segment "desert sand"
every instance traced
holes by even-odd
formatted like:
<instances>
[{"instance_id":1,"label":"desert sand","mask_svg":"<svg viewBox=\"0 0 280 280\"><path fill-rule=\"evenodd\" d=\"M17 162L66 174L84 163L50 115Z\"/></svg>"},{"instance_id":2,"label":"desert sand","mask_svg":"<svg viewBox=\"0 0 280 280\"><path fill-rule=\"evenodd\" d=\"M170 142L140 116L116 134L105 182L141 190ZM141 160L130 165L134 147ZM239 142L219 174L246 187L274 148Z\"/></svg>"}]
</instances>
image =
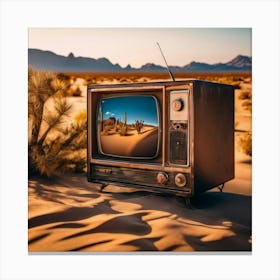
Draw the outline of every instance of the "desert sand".
<instances>
[{"instance_id":1,"label":"desert sand","mask_svg":"<svg viewBox=\"0 0 280 280\"><path fill-rule=\"evenodd\" d=\"M101 194L99 184L88 183L84 174L79 175L75 174L51 179L43 179L39 177L29 178L29 252L89 251L107 252L146 251L251 251L251 175L249 165L240 155L236 170L236 178L225 184L224 192L220 192L216 189L201 195L193 204L193 209L186 208L183 198L167 195L151 193L132 189L109 186Z\"/></svg>"},{"instance_id":2,"label":"desert sand","mask_svg":"<svg viewBox=\"0 0 280 280\"><path fill-rule=\"evenodd\" d=\"M165 194L157 194L129 188L122 188L111 185L105 188L104 192L100 192L100 185L87 182L86 174L69 174L48 179L37 176L30 177L28 183L29 204L28 213L28 248L30 253L45 252L65 252L69 251L88 252L167 251L175 252L210 251L244 251L250 253L252 248L252 227L251 198L252 192L251 175L251 158L240 151L238 140L243 130L251 130L251 116L241 108L240 101L236 98L236 120L235 178L225 184L223 192L215 188L208 192L204 193L197 199L192 202L192 209L187 208L183 198ZM83 108L85 96L75 98L74 108Z\"/></svg>"},{"instance_id":3,"label":"desert sand","mask_svg":"<svg viewBox=\"0 0 280 280\"><path fill-rule=\"evenodd\" d=\"M137 130L129 130L127 136L121 136L120 134L116 133L108 135L104 135L100 137L100 140L103 153L113 155L119 155L131 157L143 156L144 157L151 157L155 156L155 151L157 151L158 141L158 128L148 127L143 127L141 134L137 134Z\"/></svg>"}]
</instances>

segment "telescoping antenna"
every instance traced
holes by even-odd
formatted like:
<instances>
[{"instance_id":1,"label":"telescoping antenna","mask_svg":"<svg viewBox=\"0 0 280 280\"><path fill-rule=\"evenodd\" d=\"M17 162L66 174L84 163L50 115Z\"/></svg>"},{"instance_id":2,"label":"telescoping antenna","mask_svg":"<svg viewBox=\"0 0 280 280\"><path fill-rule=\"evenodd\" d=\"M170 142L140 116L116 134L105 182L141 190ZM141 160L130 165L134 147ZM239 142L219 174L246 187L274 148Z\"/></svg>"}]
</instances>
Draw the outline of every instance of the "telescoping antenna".
<instances>
[{"instance_id":1,"label":"telescoping antenna","mask_svg":"<svg viewBox=\"0 0 280 280\"><path fill-rule=\"evenodd\" d=\"M168 71L170 76L173 81L175 81L175 79L171 71L170 70L166 60L160 46L158 42L157 43L157 44L164 60Z\"/></svg>"}]
</instances>

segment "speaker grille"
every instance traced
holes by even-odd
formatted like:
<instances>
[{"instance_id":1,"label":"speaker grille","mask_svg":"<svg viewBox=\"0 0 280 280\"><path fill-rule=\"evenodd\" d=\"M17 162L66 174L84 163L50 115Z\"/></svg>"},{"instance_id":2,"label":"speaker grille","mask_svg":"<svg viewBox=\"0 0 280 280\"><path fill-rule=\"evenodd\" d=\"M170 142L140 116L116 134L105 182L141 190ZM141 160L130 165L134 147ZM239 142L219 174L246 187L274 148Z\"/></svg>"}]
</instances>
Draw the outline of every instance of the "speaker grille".
<instances>
[{"instance_id":1,"label":"speaker grille","mask_svg":"<svg viewBox=\"0 0 280 280\"><path fill-rule=\"evenodd\" d=\"M187 145L188 147L187 138L187 131L180 131L176 130L174 131L170 131L170 163L184 165L188 164L187 163Z\"/></svg>"}]
</instances>

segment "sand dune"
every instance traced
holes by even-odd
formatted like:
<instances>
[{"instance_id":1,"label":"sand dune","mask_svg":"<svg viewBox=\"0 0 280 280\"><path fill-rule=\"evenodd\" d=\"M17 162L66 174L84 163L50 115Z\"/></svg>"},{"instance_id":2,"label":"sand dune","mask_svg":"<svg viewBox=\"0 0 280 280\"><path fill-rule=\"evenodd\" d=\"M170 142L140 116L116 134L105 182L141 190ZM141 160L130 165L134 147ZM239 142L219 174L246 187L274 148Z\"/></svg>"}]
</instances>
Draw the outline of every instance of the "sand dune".
<instances>
[{"instance_id":1,"label":"sand dune","mask_svg":"<svg viewBox=\"0 0 280 280\"><path fill-rule=\"evenodd\" d=\"M100 140L103 153L113 155L118 155L130 157L135 157L139 156L146 157L154 157L157 150L158 140L158 128L152 127L144 127L142 134L137 134L137 130L130 130L127 136L122 136L117 133L109 135L104 135L100 137Z\"/></svg>"}]
</instances>

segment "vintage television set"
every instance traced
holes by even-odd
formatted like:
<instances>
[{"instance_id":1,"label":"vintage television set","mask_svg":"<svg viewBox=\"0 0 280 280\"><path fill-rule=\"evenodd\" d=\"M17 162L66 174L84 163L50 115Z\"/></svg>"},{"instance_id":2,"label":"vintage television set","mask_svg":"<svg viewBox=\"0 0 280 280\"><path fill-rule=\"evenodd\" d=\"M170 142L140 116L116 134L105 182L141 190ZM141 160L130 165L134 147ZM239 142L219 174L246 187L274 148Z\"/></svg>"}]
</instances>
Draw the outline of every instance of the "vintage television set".
<instances>
[{"instance_id":1,"label":"vintage television set","mask_svg":"<svg viewBox=\"0 0 280 280\"><path fill-rule=\"evenodd\" d=\"M213 188L221 185L234 178L234 88L229 85L193 79L188 80L118 84L107 84L89 85L87 95L88 139L87 171L88 181L115 185L140 188L155 192L170 193L189 198Z\"/></svg>"}]
</instances>

